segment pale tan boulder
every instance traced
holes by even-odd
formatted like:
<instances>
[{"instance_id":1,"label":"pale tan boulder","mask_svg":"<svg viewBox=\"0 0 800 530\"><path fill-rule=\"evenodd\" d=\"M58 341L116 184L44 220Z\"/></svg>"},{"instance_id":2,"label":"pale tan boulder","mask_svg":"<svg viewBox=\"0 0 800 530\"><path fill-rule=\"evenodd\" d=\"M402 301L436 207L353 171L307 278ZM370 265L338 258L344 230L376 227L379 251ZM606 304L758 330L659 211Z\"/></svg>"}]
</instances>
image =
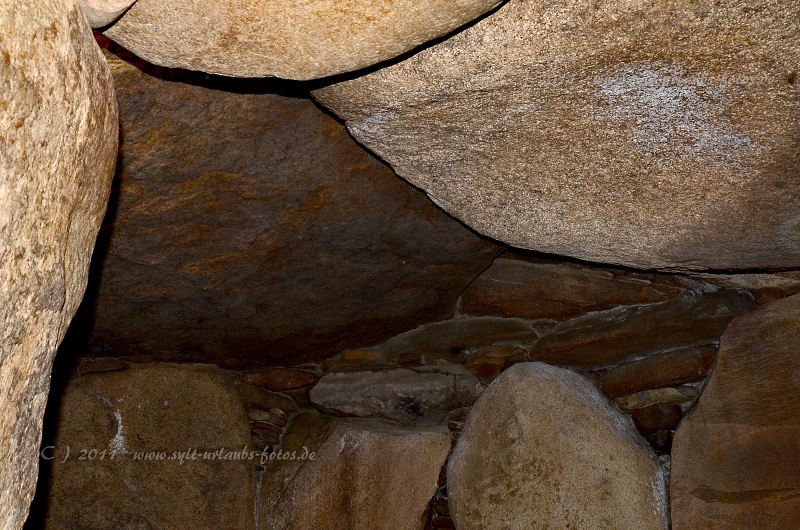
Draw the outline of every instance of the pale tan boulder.
<instances>
[{"instance_id":1,"label":"pale tan boulder","mask_svg":"<svg viewBox=\"0 0 800 530\"><path fill-rule=\"evenodd\" d=\"M148 61L164 66L177 67L231 76L250 77L272 76L303 80L323 77L364 68L397 56L417 46L451 31L485 13L498 4L500 0L312 0L300 2L280 2L272 0L202 0L165 2L161 0L139 0L118 22L105 31L106 35Z\"/></svg>"},{"instance_id":2,"label":"pale tan boulder","mask_svg":"<svg viewBox=\"0 0 800 530\"><path fill-rule=\"evenodd\" d=\"M0 301L0 463L0 528L21 528L35 490L42 417L47 399L53 356L84 293L95 238L105 210L116 158L118 133L117 108L109 71L78 6L71 0L6 0L0 3Z\"/></svg>"},{"instance_id":3,"label":"pale tan boulder","mask_svg":"<svg viewBox=\"0 0 800 530\"><path fill-rule=\"evenodd\" d=\"M99 28L112 23L124 13L136 0L80 0L79 4L91 26L94 28Z\"/></svg>"},{"instance_id":4,"label":"pale tan boulder","mask_svg":"<svg viewBox=\"0 0 800 530\"><path fill-rule=\"evenodd\" d=\"M668 528L666 489L662 470L652 451L636 431L631 421L609 403L589 380L572 371L540 363L520 363L503 372L475 403L449 461L447 473L450 512L458 530L521 529L664 529Z\"/></svg>"},{"instance_id":5,"label":"pale tan boulder","mask_svg":"<svg viewBox=\"0 0 800 530\"><path fill-rule=\"evenodd\" d=\"M513 0L469 28L396 64L313 92L320 102L346 120L353 136L391 165L398 174L429 193L437 204L481 233L516 246L593 261L663 269L787 268L800 266L800 155L797 146L797 125L800 112L797 75L800 62L800 0L770 0L718 2L577 0L558 3L529 0Z\"/></svg>"}]
</instances>

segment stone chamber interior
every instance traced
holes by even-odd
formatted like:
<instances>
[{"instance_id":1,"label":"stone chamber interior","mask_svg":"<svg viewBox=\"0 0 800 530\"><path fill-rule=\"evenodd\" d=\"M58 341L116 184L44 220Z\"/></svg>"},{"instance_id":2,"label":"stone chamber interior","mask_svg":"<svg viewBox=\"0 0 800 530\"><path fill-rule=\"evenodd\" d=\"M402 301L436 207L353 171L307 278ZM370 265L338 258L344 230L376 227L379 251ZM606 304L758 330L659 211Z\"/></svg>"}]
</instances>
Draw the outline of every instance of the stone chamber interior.
<instances>
[{"instance_id":1,"label":"stone chamber interior","mask_svg":"<svg viewBox=\"0 0 800 530\"><path fill-rule=\"evenodd\" d=\"M653 206L656 218L676 208L675 232L664 231L663 241L624 251L625 229L605 218L596 224L596 233L619 232L619 260L605 260L600 252L559 252L559 244L542 244L549 253L515 247L514 221L503 220L503 205L519 209L516 189L499 175L522 170L526 148L511 145L508 157L486 146L509 134L539 143L538 133L512 121L501 126L481 113L526 112L548 102L515 99L498 103L477 89L462 98L479 98L480 106L441 101L470 117L451 126L429 123L422 139L404 120L437 121L424 113L428 107L399 100L421 96L423 83L378 112L368 98L389 93L396 80L391 71L418 56L400 58L362 72L378 80L361 86L348 75L313 82L228 77L150 64L96 31L94 35L110 67L119 108L120 144L111 195L92 258L87 291L55 358L42 438L37 489L24 529L208 529L759 528L796 528L800 509L800 368L796 348L800 319L800 270L760 260L751 268L732 263L738 256L783 250L744 243L735 252L710 251L709 267L693 267L718 231L724 247L740 225L706 222L701 240L678 245L687 217L679 205ZM653 111L642 92L666 82L670 96L698 109L669 131L645 123L632 134L677 137L694 127L696 143L668 154L693 170L684 148L741 168L743 158L769 151L734 130L735 112L707 126L703 96L719 102L726 97L681 72L660 64L649 70L632 70L603 88L614 97L636 101L626 110L639 116ZM505 164L482 197L488 211L512 227L505 232L473 211L476 199L450 182L446 167L461 172L482 157ZM797 207L795 157L781 167L794 188L757 182L769 202L785 191ZM569 190L558 204L562 218L597 215L597 204L569 205L582 191ZM719 219L732 214L689 183L686 200L706 200ZM438 143L471 134L481 148L461 144L453 155ZM540 218L544 240L572 230ZM635 188L597 193L598 201L646 191ZM648 142L644 158L664 155L661 139ZM647 188L674 193L658 176L658 165ZM368 118L347 106L361 98L371 110ZM617 213L637 224L639 203ZM431 144L431 160L417 154L419 142ZM350 94L335 93L338 84L355 83ZM638 92L621 85L633 79L645 84ZM597 234L580 241L594 250ZM614 121L631 118L617 108Z\"/></svg>"}]
</instances>

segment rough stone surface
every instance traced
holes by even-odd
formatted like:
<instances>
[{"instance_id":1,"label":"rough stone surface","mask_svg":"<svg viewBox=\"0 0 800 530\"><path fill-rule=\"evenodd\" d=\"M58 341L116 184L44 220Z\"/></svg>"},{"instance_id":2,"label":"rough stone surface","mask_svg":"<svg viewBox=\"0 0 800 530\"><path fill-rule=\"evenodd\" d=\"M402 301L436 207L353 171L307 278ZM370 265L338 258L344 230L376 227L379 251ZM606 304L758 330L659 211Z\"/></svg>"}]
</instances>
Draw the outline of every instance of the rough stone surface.
<instances>
[{"instance_id":1,"label":"rough stone surface","mask_svg":"<svg viewBox=\"0 0 800 530\"><path fill-rule=\"evenodd\" d=\"M210 362L229 368L249 369L319 360L350 348L373 345L420 324L450 316L459 294L501 249L482 239L437 208L351 140L344 128L306 99L264 93L288 86L255 80L238 82L138 64L145 72L112 54L109 58L120 104L123 134L120 165L111 202L115 211L102 233L105 254L83 316L85 327L93 326L89 342L91 355L126 356L135 360Z\"/></svg>"},{"instance_id":2,"label":"rough stone surface","mask_svg":"<svg viewBox=\"0 0 800 530\"><path fill-rule=\"evenodd\" d=\"M514 318L484 317L466 317L453 319L425 325L394 337L379 347L388 359L412 363L433 363L438 360L459 363L483 347L497 344L514 345L522 345L534 343L552 325L548 322Z\"/></svg>"},{"instance_id":3,"label":"rough stone surface","mask_svg":"<svg viewBox=\"0 0 800 530\"><path fill-rule=\"evenodd\" d=\"M800 62L800 1L716 2L704 0L689 5L677 0L656 3L576 0L563 3L513 0L469 28L396 64L316 91L315 98L346 120L353 135L410 181L428 192L436 203L480 232L519 247L594 261L648 268L680 269L800 267L800 157L796 118L800 113L797 73Z\"/></svg>"},{"instance_id":4,"label":"rough stone surface","mask_svg":"<svg viewBox=\"0 0 800 530\"><path fill-rule=\"evenodd\" d=\"M666 491L661 468L650 448L636 432L630 420L610 405L589 380L569 370L538 363L521 363L506 370L484 393L474 406L449 461L447 479L450 513L458 529L547 528L667 528Z\"/></svg>"},{"instance_id":5,"label":"rough stone surface","mask_svg":"<svg viewBox=\"0 0 800 530\"><path fill-rule=\"evenodd\" d=\"M325 374L310 392L310 400L319 409L332 414L363 417L384 418L404 423L437 423L442 421L451 410L472 405L483 389L481 383L461 365L420 367L413 370L403 369L375 372L332 372Z\"/></svg>"},{"instance_id":6,"label":"rough stone surface","mask_svg":"<svg viewBox=\"0 0 800 530\"><path fill-rule=\"evenodd\" d=\"M75 528L103 530L111 528L207 528L244 529L253 528L253 459L203 459L203 453L224 449L223 453L252 451L247 415L231 385L231 377L212 366L155 365L133 367L122 372L89 375L70 382L63 396L54 446L46 528L58 529ZM196 449L199 456L182 462L173 455ZM163 452L164 459L137 458L137 452ZM94 456L88 452L82 460L82 449L98 451Z\"/></svg>"},{"instance_id":7,"label":"rough stone surface","mask_svg":"<svg viewBox=\"0 0 800 530\"><path fill-rule=\"evenodd\" d=\"M139 0L118 22L106 30L107 35L145 59L156 64L240 77L276 76L291 79L312 79L364 68L394 57L432 39L448 33L493 8L500 0L335 0L319 0L299 2L276 2L269 0L188 0L172 2L157 0Z\"/></svg>"},{"instance_id":8,"label":"rough stone surface","mask_svg":"<svg viewBox=\"0 0 800 530\"><path fill-rule=\"evenodd\" d=\"M98 28L109 25L122 15L136 0L77 0L91 27Z\"/></svg>"},{"instance_id":9,"label":"rough stone surface","mask_svg":"<svg viewBox=\"0 0 800 530\"><path fill-rule=\"evenodd\" d=\"M735 319L723 335L717 363L709 381L698 401L676 431L673 445L671 497L673 527L677 530L696 528L722 529L737 528L800 528L800 388L800 358L797 351L797 340L800 335L800 296L793 296L765 306L753 313Z\"/></svg>"},{"instance_id":10,"label":"rough stone surface","mask_svg":"<svg viewBox=\"0 0 800 530\"><path fill-rule=\"evenodd\" d=\"M423 527L424 513L436 489L440 470L444 464L450 447L450 436L446 430L415 430L393 426L374 420L335 420L305 413L294 420L281 446L281 451L296 455L296 459L268 461L262 480L258 529L291 530L319 529L324 530L383 528L417 530ZM301 460L305 449L315 453L313 460Z\"/></svg>"},{"instance_id":11,"label":"rough stone surface","mask_svg":"<svg viewBox=\"0 0 800 530\"><path fill-rule=\"evenodd\" d=\"M658 351L705 344L718 339L732 319L756 308L752 295L743 291L720 291L694 296L686 296L676 300L652 305L622 307L578 317L559 325L537 342L531 353L531 359L556 364L587 368L616 364Z\"/></svg>"},{"instance_id":12,"label":"rough stone surface","mask_svg":"<svg viewBox=\"0 0 800 530\"><path fill-rule=\"evenodd\" d=\"M703 380L709 373L714 364L718 348L714 344L660 353L654 356L620 365L608 371L602 378L602 390L608 397L615 397L647 390Z\"/></svg>"},{"instance_id":13,"label":"rough stone surface","mask_svg":"<svg viewBox=\"0 0 800 530\"><path fill-rule=\"evenodd\" d=\"M116 156L118 132L117 109L110 74L79 9L69 0L7 0L0 3L0 301L0 462L0 528L21 528L35 489L42 416L46 403L53 357L84 293L90 257L105 208Z\"/></svg>"},{"instance_id":14,"label":"rough stone surface","mask_svg":"<svg viewBox=\"0 0 800 530\"><path fill-rule=\"evenodd\" d=\"M608 270L567 263L538 262L500 257L484 272L474 280L460 298L459 307L466 314L478 316L490 315L508 317L564 319L588 312L609 309L618 305L640 304L665 301L676 298L688 291L673 276L636 274L620 270Z\"/></svg>"}]
</instances>

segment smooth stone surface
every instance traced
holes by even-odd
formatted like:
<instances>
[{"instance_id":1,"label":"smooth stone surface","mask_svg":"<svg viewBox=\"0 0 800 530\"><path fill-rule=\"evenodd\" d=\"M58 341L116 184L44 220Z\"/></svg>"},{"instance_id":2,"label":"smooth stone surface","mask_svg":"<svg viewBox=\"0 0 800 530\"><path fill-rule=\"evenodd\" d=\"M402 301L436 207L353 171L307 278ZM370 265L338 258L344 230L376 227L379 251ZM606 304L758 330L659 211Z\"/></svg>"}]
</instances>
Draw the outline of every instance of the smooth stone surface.
<instances>
[{"instance_id":1,"label":"smooth stone surface","mask_svg":"<svg viewBox=\"0 0 800 530\"><path fill-rule=\"evenodd\" d=\"M189 0L166 2L159 0L139 0L118 22L105 31L107 35L141 57L156 64L239 77L275 76L290 79L313 79L364 68L392 58L432 39L444 35L483 14L498 4L500 0L394 0L390 2L379 0L317 0L298 2L276 2L269 0Z\"/></svg>"},{"instance_id":2,"label":"smooth stone surface","mask_svg":"<svg viewBox=\"0 0 800 530\"><path fill-rule=\"evenodd\" d=\"M109 53L120 105L123 136L120 167L112 199L115 215L108 220L98 254L104 258L83 315L85 329L92 325L88 348L95 355L123 356L138 361L152 360L210 362L231 369L251 369L318 361L347 349L371 346L424 323L450 316L458 296L473 278L489 265L501 248L480 238L442 211L357 145L343 127L308 100L267 93L287 86L259 80L238 81L154 68L138 61L133 65Z\"/></svg>"},{"instance_id":3,"label":"smooth stone surface","mask_svg":"<svg viewBox=\"0 0 800 530\"><path fill-rule=\"evenodd\" d=\"M488 317L465 317L427 324L392 338L378 348L390 359L413 363L433 363L440 359L454 363L460 363L483 347L494 345L524 346L535 342L544 332L552 327L551 322L512 318Z\"/></svg>"},{"instance_id":4,"label":"smooth stone surface","mask_svg":"<svg viewBox=\"0 0 800 530\"><path fill-rule=\"evenodd\" d=\"M500 257L493 262L491 266L472 282L460 298L459 309L466 314L478 316L492 315L505 317L542 318L561 320L589 312L610 309L616 306L660 302L676 298L687 292L686 286L681 285L675 277L664 275L649 275L610 269L602 269L567 263L540 263L527 260Z\"/></svg>"},{"instance_id":5,"label":"smooth stone surface","mask_svg":"<svg viewBox=\"0 0 800 530\"><path fill-rule=\"evenodd\" d=\"M230 383L228 375L212 366L154 364L137 366L122 372L94 374L70 382L62 398L55 439L45 528L56 530L71 528L106 530L112 528L253 528L253 459L204 458L203 453L253 451L247 415ZM186 457L181 464L178 453L197 451L197 458ZM139 452L163 453L163 458L142 456ZM81 449L89 451L81 459Z\"/></svg>"},{"instance_id":6,"label":"smooth stone surface","mask_svg":"<svg viewBox=\"0 0 800 530\"><path fill-rule=\"evenodd\" d=\"M105 208L116 158L118 133L117 108L110 72L79 9L69 0L5 0L0 3L0 463L0 528L21 528L27 516L36 483L42 417L47 400L53 357L85 292L90 257Z\"/></svg>"},{"instance_id":7,"label":"smooth stone surface","mask_svg":"<svg viewBox=\"0 0 800 530\"><path fill-rule=\"evenodd\" d=\"M402 368L388 371L370 372L329 372L310 390L310 398L315 407L329 414L361 417L384 418L406 424L424 423L429 424L441 423L451 410L472 405L483 390L483 385L461 365L422 367L411 370Z\"/></svg>"},{"instance_id":8,"label":"smooth stone surface","mask_svg":"<svg viewBox=\"0 0 800 530\"><path fill-rule=\"evenodd\" d=\"M458 530L516 528L608 528L667 529L666 489L662 470L651 449L636 432L631 421L612 406L589 380L572 371L539 363L522 363L509 368L489 387L474 405L448 463L447 480L450 512Z\"/></svg>"},{"instance_id":9,"label":"smooth stone surface","mask_svg":"<svg viewBox=\"0 0 800 530\"><path fill-rule=\"evenodd\" d=\"M605 395L612 398L642 391L703 380L709 373L714 365L718 349L716 345L711 344L702 346L686 348L660 353L643 359L622 364L606 372L602 377L602 390Z\"/></svg>"},{"instance_id":10,"label":"smooth stone surface","mask_svg":"<svg viewBox=\"0 0 800 530\"><path fill-rule=\"evenodd\" d=\"M78 0L78 3L92 28L100 28L109 25L122 15L136 0Z\"/></svg>"},{"instance_id":11,"label":"smooth stone surface","mask_svg":"<svg viewBox=\"0 0 800 530\"><path fill-rule=\"evenodd\" d=\"M703 0L688 5L680 0L653 3L583 0L558 3L512 0L476 24L394 65L317 90L313 96L346 121L353 136L415 185L427 191L437 204L481 233L515 246L592 261L637 267L684 270L705 269L785 268L800 266L800 152L797 148L797 117L800 113L796 79L800 55L800 0L717 1Z\"/></svg>"},{"instance_id":12,"label":"smooth stone surface","mask_svg":"<svg viewBox=\"0 0 800 530\"><path fill-rule=\"evenodd\" d=\"M744 291L720 291L694 296L686 296L676 300L652 305L622 307L586 315L562 323L538 341L531 353L531 360L584 368L610 366L660 351L705 344L718 339L732 319L756 308L752 295Z\"/></svg>"},{"instance_id":13,"label":"smooth stone surface","mask_svg":"<svg viewBox=\"0 0 800 530\"><path fill-rule=\"evenodd\" d=\"M800 528L800 388L800 360L797 349L797 341L800 334L800 296L793 296L767 305L755 312L735 319L723 335L717 363L708 383L697 403L677 429L673 443L671 497L673 527L677 530L700 528L716 529L745 528Z\"/></svg>"},{"instance_id":14,"label":"smooth stone surface","mask_svg":"<svg viewBox=\"0 0 800 530\"><path fill-rule=\"evenodd\" d=\"M416 430L392 426L380 421L351 419L345 420L327 418L303 413L293 421L274 460L268 462L262 478L258 528L279 530L398 529L418 530L422 528L425 511L436 490L440 470L444 464L450 447L450 434L445 430ZM278 459L283 454L296 454L296 459ZM307 452L314 452L314 459L300 459Z\"/></svg>"}]
</instances>

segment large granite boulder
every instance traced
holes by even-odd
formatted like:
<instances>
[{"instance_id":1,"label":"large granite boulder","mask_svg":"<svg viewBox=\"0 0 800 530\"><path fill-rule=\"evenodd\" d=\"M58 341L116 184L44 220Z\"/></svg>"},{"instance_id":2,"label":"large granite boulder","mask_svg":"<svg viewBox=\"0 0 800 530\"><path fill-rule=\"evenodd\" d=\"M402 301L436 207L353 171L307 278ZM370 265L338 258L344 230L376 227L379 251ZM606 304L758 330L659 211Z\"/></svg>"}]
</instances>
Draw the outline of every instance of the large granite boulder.
<instances>
[{"instance_id":1,"label":"large granite boulder","mask_svg":"<svg viewBox=\"0 0 800 530\"><path fill-rule=\"evenodd\" d=\"M450 316L459 294L501 249L479 237L447 215L352 141L343 127L308 100L268 93L288 87L268 82L226 80L131 63L109 53L120 106L123 133L120 164L112 200L114 211L103 233L105 254L91 300L87 303L84 326L94 326L89 341L92 354L175 361L209 362L243 369L318 360L346 349L376 344L422 323Z\"/></svg>"},{"instance_id":2,"label":"large granite boulder","mask_svg":"<svg viewBox=\"0 0 800 530\"><path fill-rule=\"evenodd\" d=\"M394 57L432 39L448 33L493 8L501 0L348 0L316 0L297 2L277 2L269 0L199 0L164 2L160 0L138 0L118 22L105 31L106 35L153 63L239 77L275 76L291 79L312 79L364 68Z\"/></svg>"},{"instance_id":3,"label":"large granite boulder","mask_svg":"<svg viewBox=\"0 0 800 530\"><path fill-rule=\"evenodd\" d=\"M89 263L96 236L106 206L117 150L117 109L109 70L79 9L71 0L6 0L0 3L0 301L0 462L0 527L21 528L35 489L42 417L47 399L53 356L84 294Z\"/></svg>"},{"instance_id":4,"label":"large granite boulder","mask_svg":"<svg viewBox=\"0 0 800 530\"><path fill-rule=\"evenodd\" d=\"M565 3L514 0L463 31L396 64L317 90L314 97L347 121L350 133L412 183L426 190L436 203L480 232L516 246L595 261L664 269L709 269L800 266L800 151L797 147L797 118L800 112L796 78L800 55L800 1L716 2L705 0L690 4L677 0L656 3L574 0Z\"/></svg>"},{"instance_id":5,"label":"large granite boulder","mask_svg":"<svg viewBox=\"0 0 800 530\"><path fill-rule=\"evenodd\" d=\"M796 342L800 334L800 296L796 295L767 305L755 312L735 319L723 335L717 362L710 379L697 404L688 414L675 433L672 452L671 506L674 529L800 528L800 359Z\"/></svg>"},{"instance_id":6,"label":"large granite boulder","mask_svg":"<svg viewBox=\"0 0 800 530\"><path fill-rule=\"evenodd\" d=\"M609 403L589 380L572 371L539 363L522 363L509 368L486 390L472 408L463 431L450 458L447 471L450 512L458 530L516 528L607 528L666 529L668 525L666 489L662 468L653 453L636 431L631 421Z\"/></svg>"},{"instance_id":7,"label":"large granite boulder","mask_svg":"<svg viewBox=\"0 0 800 530\"><path fill-rule=\"evenodd\" d=\"M62 397L55 440L43 450L44 457L53 459L48 493L47 512L44 528L56 530L70 528L101 530L112 528L137 529L151 528L250 529L254 527L253 507L254 503L253 468L261 459L251 444L248 417L228 374L212 366L154 364L136 366L124 371L88 375L69 382Z\"/></svg>"}]
</instances>

